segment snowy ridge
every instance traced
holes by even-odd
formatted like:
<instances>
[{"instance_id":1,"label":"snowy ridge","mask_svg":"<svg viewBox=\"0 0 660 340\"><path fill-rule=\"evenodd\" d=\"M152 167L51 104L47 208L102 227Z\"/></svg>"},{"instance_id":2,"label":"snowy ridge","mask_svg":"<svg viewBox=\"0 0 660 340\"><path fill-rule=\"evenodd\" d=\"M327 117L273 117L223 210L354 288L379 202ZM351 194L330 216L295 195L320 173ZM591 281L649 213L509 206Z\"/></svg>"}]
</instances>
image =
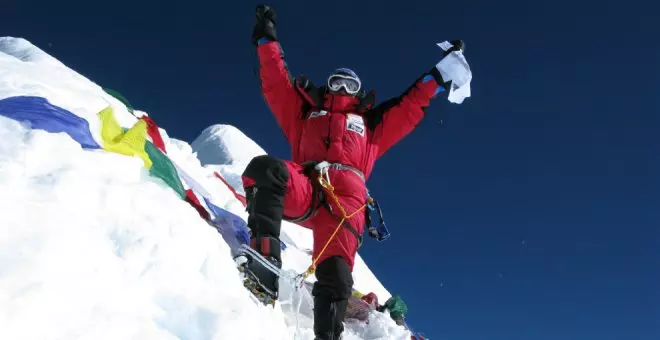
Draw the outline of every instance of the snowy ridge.
<instances>
[{"instance_id":1,"label":"snowy ridge","mask_svg":"<svg viewBox=\"0 0 660 340\"><path fill-rule=\"evenodd\" d=\"M10 56L25 62L31 62L38 64L47 65L53 67L66 67L63 63L49 55L37 47L33 45L26 40L22 39L16 39L9 37L0 37L0 49L5 56Z\"/></svg>"},{"instance_id":2,"label":"snowy ridge","mask_svg":"<svg viewBox=\"0 0 660 340\"><path fill-rule=\"evenodd\" d=\"M274 309L254 304L241 282L227 243L219 233L205 222L191 205L178 197L166 183L150 174L141 159L99 149L86 149L65 133L54 133L32 128L29 123L7 118L8 112L0 112L0 222L0 339L313 339L310 298L282 282L281 305ZM17 96L39 96L85 120L92 137L100 146L103 142L98 112L110 105L119 124L127 129L139 122L121 102L104 92L102 88L23 39L0 37L0 101ZM214 164L222 174L240 174L251 157L266 152L237 129L229 126L209 127L192 145L168 136L165 129L159 129L168 156L179 171L186 174L218 206L245 219L244 208L223 183L213 176ZM348 320L344 339L410 339L410 334L382 313L374 313L366 324ZM286 223L282 233L288 248L283 252L284 270L299 273L310 264L311 231ZM390 295L358 256L354 276L357 289L363 292L374 291L383 302ZM234 179L229 183L240 189Z\"/></svg>"}]
</instances>

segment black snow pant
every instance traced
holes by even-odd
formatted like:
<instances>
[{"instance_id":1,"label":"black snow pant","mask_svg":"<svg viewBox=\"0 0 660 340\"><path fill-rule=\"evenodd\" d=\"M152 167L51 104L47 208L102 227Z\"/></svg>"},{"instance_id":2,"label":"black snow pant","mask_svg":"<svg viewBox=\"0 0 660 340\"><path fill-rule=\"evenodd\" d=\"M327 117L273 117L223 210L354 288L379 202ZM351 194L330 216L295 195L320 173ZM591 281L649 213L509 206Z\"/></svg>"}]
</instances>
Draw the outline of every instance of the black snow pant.
<instances>
[{"instance_id":1,"label":"black snow pant","mask_svg":"<svg viewBox=\"0 0 660 340\"><path fill-rule=\"evenodd\" d=\"M314 331L317 340L339 340L344 329L343 323L348 305L348 300L352 294L353 281L352 274L345 260L339 256L334 256L328 258L319 264L316 269L316 276L317 280L314 285L312 292L314 299Z\"/></svg>"},{"instance_id":2,"label":"black snow pant","mask_svg":"<svg viewBox=\"0 0 660 340\"><path fill-rule=\"evenodd\" d=\"M283 217L285 192L289 175L285 164L279 160L267 155L254 157L243 172L243 180L246 193L248 217L248 226L251 232L251 247L258 251L281 269L280 237L281 223ZM314 298L314 331L317 340L339 340L344 328L343 323L348 304L348 300L352 293L353 279L349 266L343 258L337 256L328 258L316 266L316 280L312 292ZM276 276L269 272L263 272L260 280L277 292L279 288Z\"/></svg>"}]
</instances>

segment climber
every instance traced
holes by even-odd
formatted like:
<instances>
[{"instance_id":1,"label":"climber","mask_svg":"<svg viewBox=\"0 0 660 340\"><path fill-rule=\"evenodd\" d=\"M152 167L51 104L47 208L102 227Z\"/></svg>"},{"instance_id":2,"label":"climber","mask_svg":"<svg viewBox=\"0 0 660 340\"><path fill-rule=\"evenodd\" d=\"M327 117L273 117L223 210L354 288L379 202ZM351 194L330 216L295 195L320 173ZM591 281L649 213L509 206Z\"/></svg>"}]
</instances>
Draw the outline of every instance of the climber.
<instances>
[{"instance_id":1,"label":"climber","mask_svg":"<svg viewBox=\"0 0 660 340\"><path fill-rule=\"evenodd\" d=\"M256 23L253 30L252 41L257 50L262 94L292 148L292 160L281 160L268 155L257 156L250 161L242 175L247 202L248 226L251 231L251 247L278 268L282 267L279 238L282 219L313 229L313 258L312 269L317 279L313 286L314 308L314 329L316 340L338 339L343 331L343 321L353 283L352 274L356 252L361 242L366 220L364 206L367 201L366 179L370 176L375 161L396 143L413 130L424 116L424 110L439 92L450 92L452 81L445 82L438 67L433 67L402 94L374 107L374 91L367 93L355 71L344 68L337 69L329 76L325 85L316 88L306 77L292 78L285 63L276 32L276 15L271 7L259 4L256 8ZM278 277L257 261L249 261L246 269L258 278L259 283L276 299L279 290ZM462 42L456 40L443 57L454 51L462 52Z\"/></svg>"}]
</instances>

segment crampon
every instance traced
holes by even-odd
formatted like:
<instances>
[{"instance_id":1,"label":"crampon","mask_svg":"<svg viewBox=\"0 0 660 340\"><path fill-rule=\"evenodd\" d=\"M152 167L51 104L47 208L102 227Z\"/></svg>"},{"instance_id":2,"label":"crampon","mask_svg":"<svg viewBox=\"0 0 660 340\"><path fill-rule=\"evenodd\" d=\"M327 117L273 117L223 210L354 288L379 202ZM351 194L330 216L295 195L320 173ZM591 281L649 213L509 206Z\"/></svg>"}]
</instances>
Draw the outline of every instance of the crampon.
<instances>
[{"instance_id":1,"label":"crampon","mask_svg":"<svg viewBox=\"0 0 660 340\"><path fill-rule=\"evenodd\" d=\"M274 307L277 300L277 294L262 284L254 270L255 265L260 266L260 261L254 261L248 256L254 256L251 254L249 255L245 254L241 254L234 257L234 261L235 261L245 288L251 293L254 300L264 305ZM250 267L254 269L251 270Z\"/></svg>"}]
</instances>

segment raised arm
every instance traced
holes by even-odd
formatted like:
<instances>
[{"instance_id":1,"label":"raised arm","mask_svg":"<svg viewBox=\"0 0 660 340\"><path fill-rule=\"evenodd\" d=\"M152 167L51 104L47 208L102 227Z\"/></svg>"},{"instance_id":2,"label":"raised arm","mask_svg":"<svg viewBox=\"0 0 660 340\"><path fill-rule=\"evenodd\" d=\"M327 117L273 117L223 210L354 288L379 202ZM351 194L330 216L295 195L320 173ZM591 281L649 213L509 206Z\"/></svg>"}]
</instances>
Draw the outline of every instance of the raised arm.
<instances>
[{"instance_id":1,"label":"raised arm","mask_svg":"<svg viewBox=\"0 0 660 340\"><path fill-rule=\"evenodd\" d=\"M445 90L440 80L436 80L433 73L428 73L419 79L410 87L399 96L390 99L380 104L366 113L368 125L372 131L373 141L378 147L377 157L381 156L395 144L411 132L417 126L424 116L426 107L430 106L430 101L439 93Z\"/></svg>"},{"instance_id":2,"label":"raised arm","mask_svg":"<svg viewBox=\"0 0 660 340\"><path fill-rule=\"evenodd\" d=\"M381 156L395 144L411 132L419 123L425 115L425 109L430 105L430 101L441 92L449 92L449 100L456 103L462 102L461 96L469 96L469 84L471 77L471 72L467 63L462 54L465 44L459 40L455 40L450 43L446 42L437 45L445 50L442 60L428 72L421 77L410 87L399 96L388 100L366 113L368 126L372 133L372 142L378 146L377 158ZM462 92L459 96L454 91L458 88Z\"/></svg>"},{"instance_id":3,"label":"raised arm","mask_svg":"<svg viewBox=\"0 0 660 340\"><path fill-rule=\"evenodd\" d=\"M266 102L276 118L288 141L292 142L301 122L299 118L303 103L303 99L296 89L291 75L287 67L281 47L277 40L275 26L276 15L272 8L260 4L256 9L256 24L253 32L252 41L257 47L259 62L259 73L261 84L261 89Z\"/></svg>"}]
</instances>

